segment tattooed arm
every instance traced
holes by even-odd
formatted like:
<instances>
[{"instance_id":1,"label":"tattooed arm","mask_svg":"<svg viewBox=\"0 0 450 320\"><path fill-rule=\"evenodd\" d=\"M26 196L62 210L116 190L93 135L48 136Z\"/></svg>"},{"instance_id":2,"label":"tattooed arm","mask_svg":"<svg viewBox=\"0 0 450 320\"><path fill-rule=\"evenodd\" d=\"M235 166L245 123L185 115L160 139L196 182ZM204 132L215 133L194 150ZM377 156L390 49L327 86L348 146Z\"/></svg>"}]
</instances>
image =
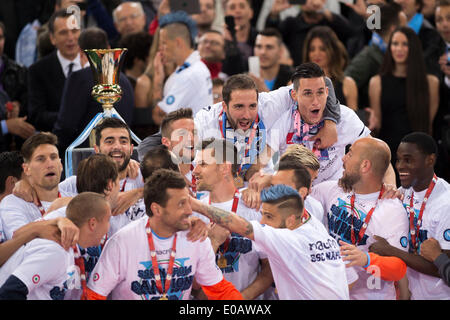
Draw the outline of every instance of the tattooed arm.
<instances>
[{"instance_id":1,"label":"tattooed arm","mask_svg":"<svg viewBox=\"0 0 450 320\"><path fill-rule=\"evenodd\" d=\"M250 222L243 218L231 212L226 211L206 204L198 200L191 197L191 202L192 210L200 213L209 218L214 222L227 229L231 232L234 232L252 240L254 240L253 226Z\"/></svg>"}]
</instances>

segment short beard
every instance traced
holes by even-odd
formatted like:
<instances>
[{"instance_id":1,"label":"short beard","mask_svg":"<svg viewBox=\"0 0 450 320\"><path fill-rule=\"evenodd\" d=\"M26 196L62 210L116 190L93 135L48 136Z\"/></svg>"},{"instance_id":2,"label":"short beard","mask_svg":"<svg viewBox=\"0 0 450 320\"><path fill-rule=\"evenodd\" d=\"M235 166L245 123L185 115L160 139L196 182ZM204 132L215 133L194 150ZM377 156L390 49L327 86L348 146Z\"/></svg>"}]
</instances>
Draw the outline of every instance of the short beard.
<instances>
[{"instance_id":1,"label":"short beard","mask_svg":"<svg viewBox=\"0 0 450 320\"><path fill-rule=\"evenodd\" d=\"M350 192L353 190L353 186L358 182L360 181L361 177L358 173L353 173L349 174L346 174L341 177L338 182L338 184L344 191L345 192Z\"/></svg>"},{"instance_id":2,"label":"short beard","mask_svg":"<svg viewBox=\"0 0 450 320\"><path fill-rule=\"evenodd\" d=\"M131 157L125 155L123 164L118 168L118 170L119 172L123 172L127 167L131 159Z\"/></svg>"}]
</instances>

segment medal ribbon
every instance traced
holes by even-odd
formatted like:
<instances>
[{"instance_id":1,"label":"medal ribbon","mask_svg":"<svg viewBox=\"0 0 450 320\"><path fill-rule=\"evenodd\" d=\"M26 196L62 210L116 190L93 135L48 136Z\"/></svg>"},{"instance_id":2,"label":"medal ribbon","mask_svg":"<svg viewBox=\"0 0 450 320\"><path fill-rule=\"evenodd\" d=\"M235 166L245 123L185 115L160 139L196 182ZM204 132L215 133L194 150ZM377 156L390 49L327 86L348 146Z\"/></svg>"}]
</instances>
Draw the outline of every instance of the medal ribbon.
<instances>
[{"instance_id":1,"label":"medal ribbon","mask_svg":"<svg viewBox=\"0 0 450 320\"><path fill-rule=\"evenodd\" d=\"M40 200L36 194L38 205L37 203L37 207L41 214L41 216L43 216L47 213L46 212ZM61 195L59 191L58 194L58 198L61 198Z\"/></svg>"},{"instance_id":2,"label":"medal ribbon","mask_svg":"<svg viewBox=\"0 0 450 320\"><path fill-rule=\"evenodd\" d=\"M251 130L250 135L246 143L245 151L244 155L244 159L247 157L250 151L252 143L258 129L259 119L258 114L252 125L252 129ZM227 113L222 110L219 116L219 126L221 129L221 133L223 138L226 139L226 128L227 118L226 114ZM241 172L244 164L243 161L242 161L238 170L237 176L241 175Z\"/></svg>"},{"instance_id":3,"label":"medal ribbon","mask_svg":"<svg viewBox=\"0 0 450 320\"><path fill-rule=\"evenodd\" d=\"M156 252L151 229L150 226L149 220L146 226L146 229L150 251L152 262L152 266L154 273L157 287L159 291L165 299L170 288L170 284L172 277L173 269L175 260L176 252L176 244L177 234L174 236L172 248L170 254L169 266L168 267L164 286L163 290L162 283L160 273L156 256Z\"/></svg>"},{"instance_id":4,"label":"medal ribbon","mask_svg":"<svg viewBox=\"0 0 450 320\"><path fill-rule=\"evenodd\" d=\"M416 225L414 225L414 219L415 215L414 210L414 190L412 193L410 201L409 213L410 215L410 229L411 239L413 247L413 250L417 251L419 245L417 239L422 222L422 218L425 208L427 202L437 182L438 177L434 174L433 178L429 185L423 200Z\"/></svg>"},{"instance_id":5,"label":"medal ribbon","mask_svg":"<svg viewBox=\"0 0 450 320\"><path fill-rule=\"evenodd\" d=\"M351 212L352 216L351 223L351 238L352 244L356 245L360 242L363 237L365 233L373 213L377 206L378 202L381 198L384 192L384 187L382 187L380 191L379 195L376 201L375 206L371 208L369 212L367 214L363 222L363 225L360 230L358 235L358 239L355 238L355 235L353 223L354 218L355 206L354 204L355 200L355 196L354 192L351 198Z\"/></svg>"},{"instance_id":6,"label":"medal ribbon","mask_svg":"<svg viewBox=\"0 0 450 320\"><path fill-rule=\"evenodd\" d=\"M84 258L82 257L78 247L76 245L72 247L74 251L75 264L77 265L80 271L80 280L82 288L82 291L81 300L87 300L87 285L86 278L85 265Z\"/></svg>"},{"instance_id":7,"label":"medal ribbon","mask_svg":"<svg viewBox=\"0 0 450 320\"><path fill-rule=\"evenodd\" d=\"M232 206L231 211L236 214L239 201L239 192L236 188L235 191ZM226 253L227 252L230 240L230 238L227 238L223 244L223 249L221 252L219 246L219 251L220 251L222 255ZM211 198L209 198L209 205L211 205Z\"/></svg>"},{"instance_id":8,"label":"medal ribbon","mask_svg":"<svg viewBox=\"0 0 450 320\"><path fill-rule=\"evenodd\" d=\"M127 181L127 178L125 178L125 179L120 190L120 192L124 192Z\"/></svg>"}]
</instances>

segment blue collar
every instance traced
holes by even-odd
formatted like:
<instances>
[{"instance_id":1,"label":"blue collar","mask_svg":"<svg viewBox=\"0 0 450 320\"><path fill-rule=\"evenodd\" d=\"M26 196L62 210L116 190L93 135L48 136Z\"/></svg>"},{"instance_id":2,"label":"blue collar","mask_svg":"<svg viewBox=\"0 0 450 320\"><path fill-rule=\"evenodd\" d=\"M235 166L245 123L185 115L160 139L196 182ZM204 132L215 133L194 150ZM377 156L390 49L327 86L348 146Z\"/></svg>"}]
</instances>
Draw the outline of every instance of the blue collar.
<instances>
[{"instance_id":1,"label":"blue collar","mask_svg":"<svg viewBox=\"0 0 450 320\"><path fill-rule=\"evenodd\" d=\"M416 34L418 34L422 26L424 19L424 18L423 14L419 13L416 13L411 19L408 23L408 26L412 29L413 29Z\"/></svg>"},{"instance_id":2,"label":"blue collar","mask_svg":"<svg viewBox=\"0 0 450 320\"><path fill-rule=\"evenodd\" d=\"M373 32L372 35L372 37L369 43L369 45L373 44L377 46L383 53L385 53L387 48L387 44L385 42L379 34L375 32Z\"/></svg>"}]
</instances>

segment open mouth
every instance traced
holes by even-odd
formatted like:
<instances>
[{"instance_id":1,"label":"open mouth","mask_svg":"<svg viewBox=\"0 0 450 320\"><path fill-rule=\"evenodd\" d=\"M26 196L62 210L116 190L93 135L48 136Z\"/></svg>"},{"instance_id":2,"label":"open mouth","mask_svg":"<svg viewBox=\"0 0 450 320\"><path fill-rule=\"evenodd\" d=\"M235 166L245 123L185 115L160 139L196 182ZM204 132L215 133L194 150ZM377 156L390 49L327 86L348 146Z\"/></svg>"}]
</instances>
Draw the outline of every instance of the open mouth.
<instances>
[{"instance_id":1,"label":"open mouth","mask_svg":"<svg viewBox=\"0 0 450 320\"><path fill-rule=\"evenodd\" d=\"M311 112L313 115L318 116L320 111L320 108L316 109L312 109Z\"/></svg>"},{"instance_id":2,"label":"open mouth","mask_svg":"<svg viewBox=\"0 0 450 320\"><path fill-rule=\"evenodd\" d=\"M109 153L109 155L113 160L118 161L124 159L125 155L123 152L111 152L113 153Z\"/></svg>"},{"instance_id":3,"label":"open mouth","mask_svg":"<svg viewBox=\"0 0 450 320\"><path fill-rule=\"evenodd\" d=\"M399 172L399 177L401 180L409 178L410 174L405 172Z\"/></svg>"},{"instance_id":4,"label":"open mouth","mask_svg":"<svg viewBox=\"0 0 450 320\"><path fill-rule=\"evenodd\" d=\"M55 177L56 175L56 173L52 172L50 172L46 174L45 177Z\"/></svg>"},{"instance_id":5,"label":"open mouth","mask_svg":"<svg viewBox=\"0 0 450 320\"><path fill-rule=\"evenodd\" d=\"M239 126L242 128L248 128L250 126L251 122L249 121L243 120L239 120L241 121L238 121Z\"/></svg>"}]
</instances>

